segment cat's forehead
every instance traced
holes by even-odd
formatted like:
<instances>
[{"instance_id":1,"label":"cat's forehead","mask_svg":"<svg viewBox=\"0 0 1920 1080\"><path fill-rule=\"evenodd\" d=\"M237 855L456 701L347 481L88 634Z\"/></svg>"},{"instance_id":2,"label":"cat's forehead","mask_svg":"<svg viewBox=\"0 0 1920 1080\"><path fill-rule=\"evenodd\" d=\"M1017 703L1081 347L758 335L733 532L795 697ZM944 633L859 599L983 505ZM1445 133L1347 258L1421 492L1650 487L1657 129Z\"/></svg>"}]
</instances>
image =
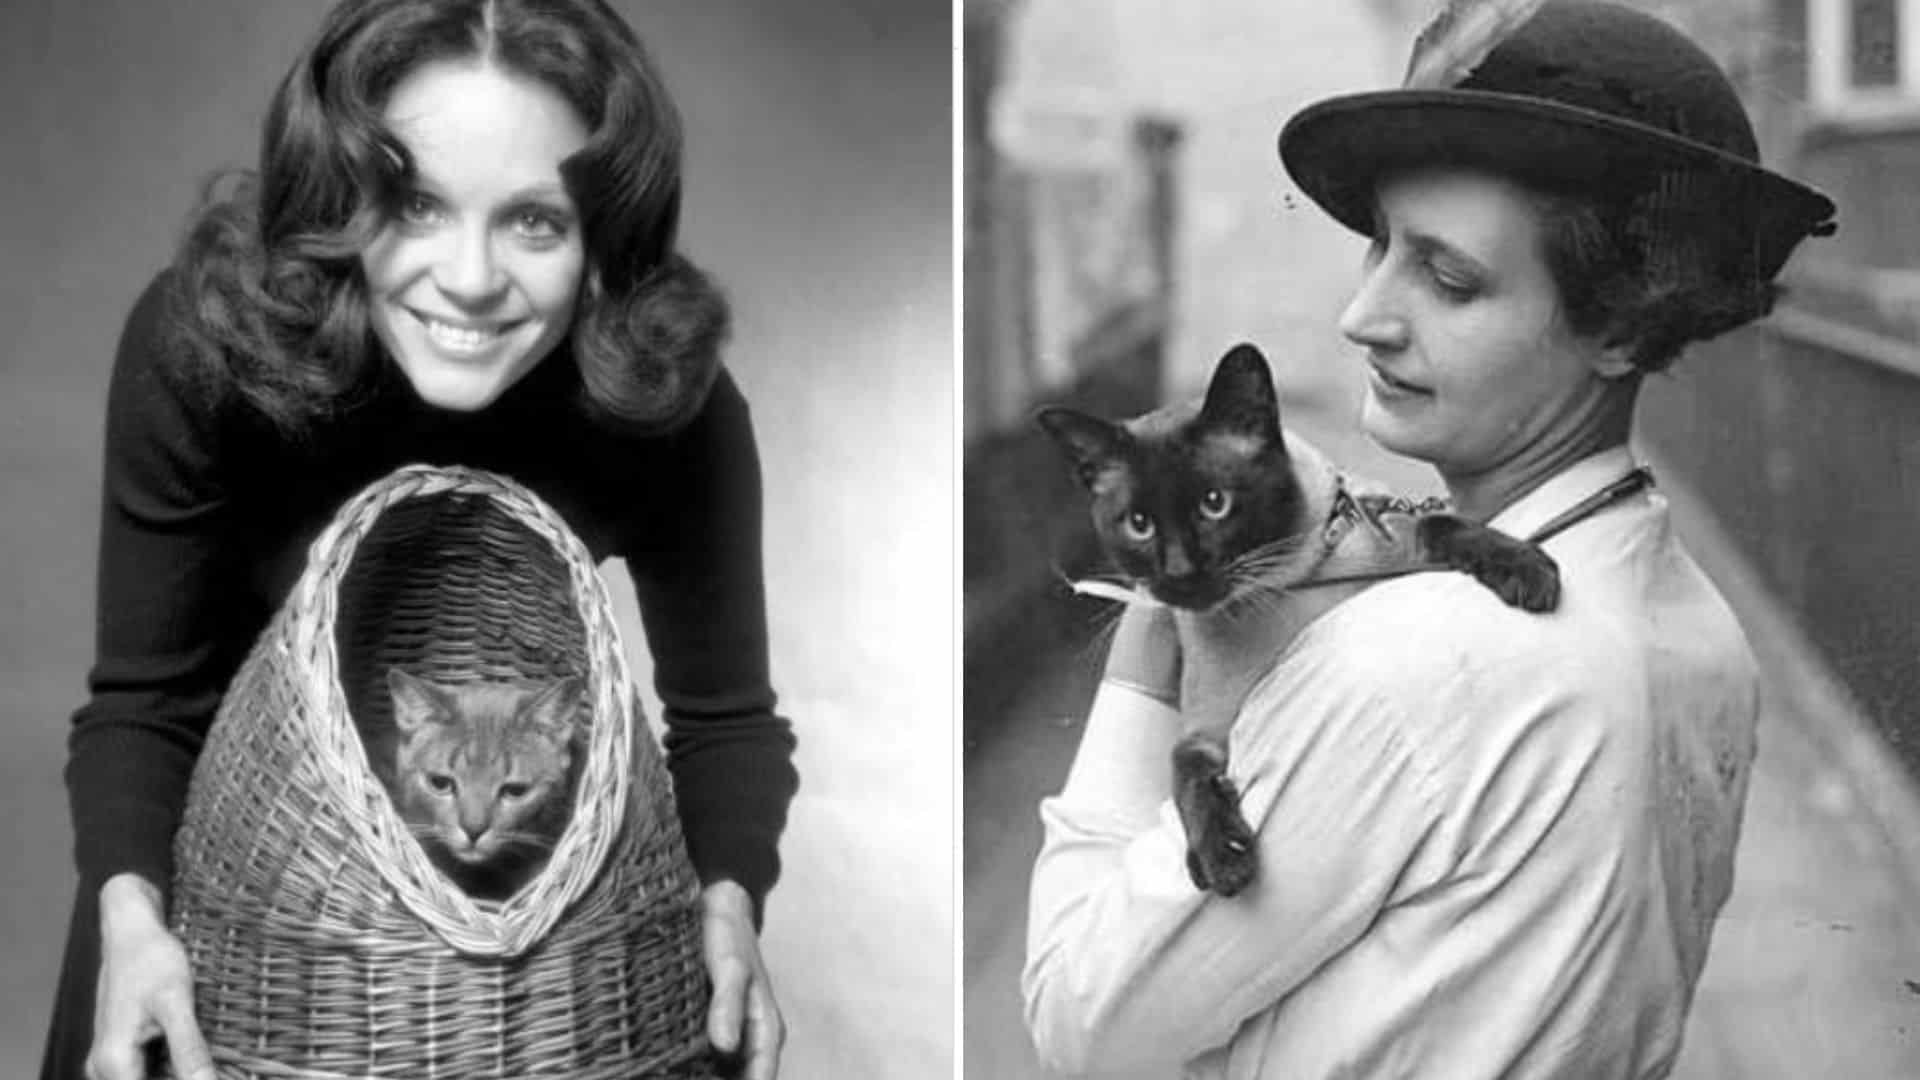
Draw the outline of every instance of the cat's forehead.
<instances>
[{"instance_id":1,"label":"cat's forehead","mask_svg":"<svg viewBox=\"0 0 1920 1080\"><path fill-rule=\"evenodd\" d=\"M1176 436L1188 427L1201 411L1202 399L1194 398L1173 403L1125 422L1122 426L1137 440L1144 443L1161 442Z\"/></svg>"}]
</instances>

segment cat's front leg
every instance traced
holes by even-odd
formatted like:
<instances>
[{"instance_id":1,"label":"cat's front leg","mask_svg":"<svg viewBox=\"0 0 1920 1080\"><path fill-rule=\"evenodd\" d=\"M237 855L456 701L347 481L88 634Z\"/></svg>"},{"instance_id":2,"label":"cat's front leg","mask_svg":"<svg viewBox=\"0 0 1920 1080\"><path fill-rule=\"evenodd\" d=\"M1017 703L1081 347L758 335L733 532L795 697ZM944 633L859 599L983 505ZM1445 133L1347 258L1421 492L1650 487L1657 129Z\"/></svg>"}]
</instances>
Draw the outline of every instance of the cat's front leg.
<instances>
[{"instance_id":1,"label":"cat's front leg","mask_svg":"<svg viewBox=\"0 0 1920 1080\"><path fill-rule=\"evenodd\" d=\"M1240 811L1238 789L1227 773L1227 752L1224 732L1194 731L1183 736L1173 751L1174 799L1187 835L1187 870L1195 886L1227 898L1237 894L1252 882L1257 866L1253 831Z\"/></svg>"},{"instance_id":2,"label":"cat's front leg","mask_svg":"<svg viewBox=\"0 0 1920 1080\"><path fill-rule=\"evenodd\" d=\"M1508 536L1492 528L1449 513L1435 513L1421 517L1417 525L1417 538L1422 555L1429 561L1470 574L1493 591L1507 604L1530 612L1551 611L1559 604L1560 580L1556 562L1539 546Z\"/></svg>"}]
</instances>

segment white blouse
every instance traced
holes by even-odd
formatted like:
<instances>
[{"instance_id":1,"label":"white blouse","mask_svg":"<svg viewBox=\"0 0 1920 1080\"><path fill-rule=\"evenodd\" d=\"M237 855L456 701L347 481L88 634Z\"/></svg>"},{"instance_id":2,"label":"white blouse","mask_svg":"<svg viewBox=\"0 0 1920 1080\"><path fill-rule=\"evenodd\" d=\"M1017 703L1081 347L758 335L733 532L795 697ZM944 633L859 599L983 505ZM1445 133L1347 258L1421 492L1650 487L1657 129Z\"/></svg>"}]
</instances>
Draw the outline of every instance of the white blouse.
<instances>
[{"instance_id":1,"label":"white blouse","mask_svg":"<svg viewBox=\"0 0 1920 1080\"><path fill-rule=\"evenodd\" d=\"M1758 670L1734 616L1672 534L1665 500L1652 491L1625 499L1546 542L1562 571L1562 604L1549 616L1516 611L1462 573L1427 573L1391 580L1342 603L1309 627L1247 699L1230 737L1231 771L1258 836L1259 878L1241 895L1227 900L1196 891L1183 868L1184 834L1169 798L1168 754L1180 726L1173 710L1123 686L1102 686L1065 789L1040 805L1046 837L1033 874L1024 990L1029 1027L1044 1061L1069 1073L1158 1066L1196 1078L1659 1077L1672 1065L1716 916L1729 892L1759 708ZM1492 525L1521 537L1633 468L1624 447L1579 462L1509 507Z\"/></svg>"}]
</instances>

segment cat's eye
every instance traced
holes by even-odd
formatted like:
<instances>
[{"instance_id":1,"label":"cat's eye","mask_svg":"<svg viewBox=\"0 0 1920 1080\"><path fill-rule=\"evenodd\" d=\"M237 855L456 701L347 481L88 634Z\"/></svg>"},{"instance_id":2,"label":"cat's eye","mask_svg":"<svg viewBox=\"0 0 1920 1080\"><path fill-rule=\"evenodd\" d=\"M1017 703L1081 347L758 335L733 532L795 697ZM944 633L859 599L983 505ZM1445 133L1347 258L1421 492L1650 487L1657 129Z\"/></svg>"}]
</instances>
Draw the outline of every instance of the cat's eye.
<instances>
[{"instance_id":1,"label":"cat's eye","mask_svg":"<svg viewBox=\"0 0 1920 1080\"><path fill-rule=\"evenodd\" d=\"M1217 488L1210 488L1204 492L1200 501L1200 509L1202 516L1210 520L1221 520L1231 511L1233 504L1231 493Z\"/></svg>"},{"instance_id":2,"label":"cat's eye","mask_svg":"<svg viewBox=\"0 0 1920 1080\"><path fill-rule=\"evenodd\" d=\"M525 797L530 790L530 785L520 782L510 782L500 785L498 792L499 796L508 799L517 799Z\"/></svg>"},{"instance_id":3,"label":"cat's eye","mask_svg":"<svg viewBox=\"0 0 1920 1080\"><path fill-rule=\"evenodd\" d=\"M450 776L443 774L430 774L425 778L430 790L438 794L449 794L455 789L455 782Z\"/></svg>"},{"instance_id":4,"label":"cat's eye","mask_svg":"<svg viewBox=\"0 0 1920 1080\"><path fill-rule=\"evenodd\" d=\"M1141 511L1132 511L1124 518L1124 528L1129 537L1138 541L1144 541L1151 538L1154 533L1154 522L1149 515Z\"/></svg>"}]
</instances>

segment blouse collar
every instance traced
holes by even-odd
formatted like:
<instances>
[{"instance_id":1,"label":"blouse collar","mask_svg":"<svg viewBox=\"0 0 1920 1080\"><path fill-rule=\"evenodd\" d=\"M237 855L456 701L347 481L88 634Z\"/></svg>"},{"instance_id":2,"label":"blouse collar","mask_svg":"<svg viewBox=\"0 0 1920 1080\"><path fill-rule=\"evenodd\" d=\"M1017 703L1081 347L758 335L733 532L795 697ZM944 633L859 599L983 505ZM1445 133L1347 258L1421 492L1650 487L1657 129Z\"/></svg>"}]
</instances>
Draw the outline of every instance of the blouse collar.
<instances>
[{"instance_id":1,"label":"blouse collar","mask_svg":"<svg viewBox=\"0 0 1920 1080\"><path fill-rule=\"evenodd\" d=\"M1494 517L1489 524L1494 528L1516 538L1526 538L1557 516L1631 472L1636 464L1629 448L1623 444L1596 453L1567 467L1509 505Z\"/></svg>"}]
</instances>

